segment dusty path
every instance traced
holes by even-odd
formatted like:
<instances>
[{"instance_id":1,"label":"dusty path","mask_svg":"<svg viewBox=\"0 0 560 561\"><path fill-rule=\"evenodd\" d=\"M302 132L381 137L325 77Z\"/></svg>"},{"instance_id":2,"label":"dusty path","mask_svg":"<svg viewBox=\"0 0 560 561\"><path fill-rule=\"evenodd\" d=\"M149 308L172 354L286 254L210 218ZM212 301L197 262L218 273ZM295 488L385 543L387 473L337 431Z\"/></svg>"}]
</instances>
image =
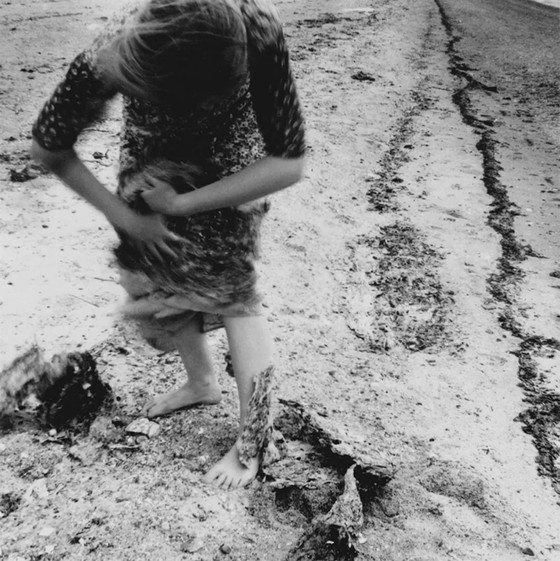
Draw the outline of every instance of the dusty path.
<instances>
[{"instance_id":1,"label":"dusty path","mask_svg":"<svg viewBox=\"0 0 560 561\"><path fill-rule=\"evenodd\" d=\"M34 336L50 350L80 344L93 349L104 375L120 399L88 435L50 435L35 425L17 424L1 437L0 559L192 559L283 560L287 559L476 560L560 559L560 526L554 482L559 468L537 461L537 448L516 417L528 408L518 381L526 355L518 355L532 334L557 340L558 318L541 304L555 299L553 271L558 270L557 227L529 230L527 217L515 216L510 238L548 257L514 262L526 275L505 277L504 229L496 228L487 154L479 144L489 128L500 142L494 154L503 168L498 183L510 186L513 173L523 186L534 173L544 185L545 206L514 201L542 219L554 204L555 172L541 165L558 145L545 146L541 122L552 123L553 113L528 115L530 102L503 116L503 97L472 97L472 118L503 121L502 127L477 126L466 118L462 93L468 74L489 86L497 82L458 65L458 53L468 67L477 50L458 40L470 27L454 1L279 1L306 110L311 148L306 180L299 186L277 196L265 232L262 275L278 349L278 398L293 401L278 408L292 454L250 490L224 494L201 485L199 475L228 448L235 431L236 399L232 383L224 374L224 403L216 408L192 410L161 421L162 433L152 440L126 439L121 425L134 415L145 396L175 386L183 377L176 360L147 350L129 326L112 326L104 310L119 298L106 255L113 238L100 219L44 175L23 183L3 180L0 243L3 264L1 353L6 357ZM1 14L15 30L2 36L2 50L14 48L1 70L8 84L2 98L4 170L22 171L30 121L64 63L110 11L109 3L73 2L29 3L24 17L15 5L3 6ZM305 403L324 433L337 432L346 454L360 461L391 466L393 480L363 496L365 523L357 530L354 553L329 542L314 524L339 496L345 465L341 455L326 454L310 432L289 430L297 402ZM110 182L117 150L117 108L80 146L100 175ZM536 364L551 385L558 384L556 349L548 344ZM550 461L557 460L558 424L545 424ZM212 338L218 366L225 347L221 334ZM40 23L42 45L26 40ZM532 145L513 136L516 130L530 135ZM60 51L60 31L72 40ZM508 189L509 197L524 196L521 189Z\"/></svg>"}]
</instances>

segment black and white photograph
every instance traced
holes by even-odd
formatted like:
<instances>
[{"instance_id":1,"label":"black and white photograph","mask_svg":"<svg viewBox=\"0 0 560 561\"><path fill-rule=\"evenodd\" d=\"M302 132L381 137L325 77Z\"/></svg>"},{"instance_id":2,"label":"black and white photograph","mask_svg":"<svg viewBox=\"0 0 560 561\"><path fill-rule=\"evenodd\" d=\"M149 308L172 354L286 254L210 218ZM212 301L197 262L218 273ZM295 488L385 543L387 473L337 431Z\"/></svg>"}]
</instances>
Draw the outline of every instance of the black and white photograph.
<instances>
[{"instance_id":1,"label":"black and white photograph","mask_svg":"<svg viewBox=\"0 0 560 561\"><path fill-rule=\"evenodd\" d=\"M0 561L560 561L560 0L0 0Z\"/></svg>"}]
</instances>

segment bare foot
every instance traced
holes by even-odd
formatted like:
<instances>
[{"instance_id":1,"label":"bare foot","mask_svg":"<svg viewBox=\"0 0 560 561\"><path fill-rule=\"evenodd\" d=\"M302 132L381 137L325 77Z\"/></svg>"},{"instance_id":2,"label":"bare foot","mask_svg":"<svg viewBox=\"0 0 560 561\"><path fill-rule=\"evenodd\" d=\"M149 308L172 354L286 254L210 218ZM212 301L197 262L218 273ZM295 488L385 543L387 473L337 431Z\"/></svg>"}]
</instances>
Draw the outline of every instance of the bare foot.
<instances>
[{"instance_id":1,"label":"bare foot","mask_svg":"<svg viewBox=\"0 0 560 561\"><path fill-rule=\"evenodd\" d=\"M215 464L204 477L203 481L225 489L235 489L240 487L244 487L251 483L255 478L259 468L259 463L258 458L252 458L249 467L245 467L239 460L237 443L235 443L222 459Z\"/></svg>"},{"instance_id":2,"label":"bare foot","mask_svg":"<svg viewBox=\"0 0 560 561\"><path fill-rule=\"evenodd\" d=\"M218 384L210 384L199 387L191 385L188 382L176 390L162 395L150 400L142 409L141 414L149 418L165 415L178 410L199 405L207 405L216 404L221 401L221 392Z\"/></svg>"}]
</instances>

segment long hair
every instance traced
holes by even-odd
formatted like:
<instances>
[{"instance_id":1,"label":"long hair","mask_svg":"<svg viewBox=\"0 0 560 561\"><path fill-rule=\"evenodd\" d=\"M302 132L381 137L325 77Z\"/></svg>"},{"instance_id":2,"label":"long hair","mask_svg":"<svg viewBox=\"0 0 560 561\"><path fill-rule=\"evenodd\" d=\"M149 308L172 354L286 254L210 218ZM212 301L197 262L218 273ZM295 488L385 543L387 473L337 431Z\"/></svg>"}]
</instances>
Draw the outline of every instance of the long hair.
<instances>
[{"instance_id":1,"label":"long hair","mask_svg":"<svg viewBox=\"0 0 560 561\"><path fill-rule=\"evenodd\" d=\"M197 103L214 96L228 96L243 84L247 76L247 43L245 26L241 12L232 0L150 0L124 29L99 56L101 70L115 86L122 93L170 104Z\"/></svg>"}]
</instances>

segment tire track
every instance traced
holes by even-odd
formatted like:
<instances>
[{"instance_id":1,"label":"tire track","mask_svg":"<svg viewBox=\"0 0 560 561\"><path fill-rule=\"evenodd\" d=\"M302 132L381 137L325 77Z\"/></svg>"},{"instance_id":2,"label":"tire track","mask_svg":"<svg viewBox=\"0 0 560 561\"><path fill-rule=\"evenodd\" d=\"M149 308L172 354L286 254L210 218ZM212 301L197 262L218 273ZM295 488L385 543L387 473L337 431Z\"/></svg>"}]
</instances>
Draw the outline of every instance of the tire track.
<instances>
[{"instance_id":1,"label":"tire track","mask_svg":"<svg viewBox=\"0 0 560 561\"><path fill-rule=\"evenodd\" d=\"M458 52L457 43L462 39L454 30L453 25L440 0L434 0L439 10L442 22L448 37L447 50L450 72L466 84L453 94L453 101L458 108L465 123L475 129L481 137L476 146L482 157L483 181L487 191L493 200L489 214L488 225L500 235L501 255L497 264L497 271L487 279L488 290L501 309L498 319L502 328L521 340L515 354L519 360L518 374L525 401L529 407L515 418L522 423L524 431L532 436L536 448L539 474L550 478L555 491L560 495L560 395L550 385L545 372L540 366L542 359L560 357L560 341L538 334L527 332L523 325L523 313L518 300L519 285L524 281L524 274L519 264L529 257L539 257L529 245L523 244L517 239L514 221L519 213L515 204L510 200L506 186L502 183L500 173L503 169L498 156L500 143L493 129L493 119L477 115L472 98L472 92L483 90L491 94L497 91L496 87L483 84L470 74L471 69Z\"/></svg>"}]
</instances>

